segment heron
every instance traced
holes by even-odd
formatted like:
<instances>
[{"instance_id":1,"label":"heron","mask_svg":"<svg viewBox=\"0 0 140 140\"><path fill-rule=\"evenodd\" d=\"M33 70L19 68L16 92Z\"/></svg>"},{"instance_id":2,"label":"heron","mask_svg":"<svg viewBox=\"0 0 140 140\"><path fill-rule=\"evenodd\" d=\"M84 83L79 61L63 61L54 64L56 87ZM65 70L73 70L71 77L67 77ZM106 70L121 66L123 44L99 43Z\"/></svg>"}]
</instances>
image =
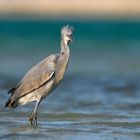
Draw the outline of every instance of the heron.
<instances>
[{"instance_id":1,"label":"heron","mask_svg":"<svg viewBox=\"0 0 140 140\"><path fill-rule=\"evenodd\" d=\"M53 54L47 57L29 70L25 75L21 81L14 88L10 89L8 93L12 94L11 95L5 104L5 107L12 108L14 109L15 108L19 105L25 105L28 103L32 102L36 102L35 106L29 117L29 122L31 125L38 126L37 119L38 114L37 116L38 109L40 102L48 96L59 84L62 80L64 76L64 74L67 68L70 55L69 43L73 42L73 32L74 30L72 26L66 25L61 30L61 49L60 53L56 54Z\"/></svg>"}]
</instances>

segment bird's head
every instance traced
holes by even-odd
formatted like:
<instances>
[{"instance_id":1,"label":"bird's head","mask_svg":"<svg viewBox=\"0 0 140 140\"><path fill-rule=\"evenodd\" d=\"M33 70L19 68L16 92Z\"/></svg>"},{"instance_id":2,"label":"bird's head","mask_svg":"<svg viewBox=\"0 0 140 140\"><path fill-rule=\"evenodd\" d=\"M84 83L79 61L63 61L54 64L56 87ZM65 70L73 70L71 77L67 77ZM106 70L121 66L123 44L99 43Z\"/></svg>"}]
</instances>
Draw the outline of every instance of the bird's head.
<instances>
[{"instance_id":1,"label":"bird's head","mask_svg":"<svg viewBox=\"0 0 140 140\"><path fill-rule=\"evenodd\" d=\"M70 25L68 25L64 26L61 30L61 36L63 39L65 44L67 45L72 42L73 42L73 34L74 28L69 26Z\"/></svg>"}]
</instances>

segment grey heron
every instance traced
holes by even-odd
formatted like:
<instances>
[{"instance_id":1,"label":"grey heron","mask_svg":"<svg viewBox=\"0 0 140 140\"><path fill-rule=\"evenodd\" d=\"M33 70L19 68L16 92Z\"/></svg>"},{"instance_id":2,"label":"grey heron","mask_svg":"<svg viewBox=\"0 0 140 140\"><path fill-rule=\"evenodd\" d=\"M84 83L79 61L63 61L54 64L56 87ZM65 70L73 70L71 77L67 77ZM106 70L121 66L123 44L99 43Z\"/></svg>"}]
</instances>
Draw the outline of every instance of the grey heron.
<instances>
[{"instance_id":1,"label":"grey heron","mask_svg":"<svg viewBox=\"0 0 140 140\"><path fill-rule=\"evenodd\" d=\"M61 30L61 49L60 53L51 55L46 58L33 67L27 72L23 78L16 87L12 88L8 93L12 94L11 95L5 104L5 107L14 108L18 106L20 103L20 105L24 105L31 102L35 101L37 103L36 104L33 110L30 115L29 120L30 124L33 125L37 125L37 113L40 102L50 94L59 84L63 78L65 72L68 64L70 53L69 45L73 40L73 28L68 25L66 26L64 26Z\"/></svg>"}]
</instances>

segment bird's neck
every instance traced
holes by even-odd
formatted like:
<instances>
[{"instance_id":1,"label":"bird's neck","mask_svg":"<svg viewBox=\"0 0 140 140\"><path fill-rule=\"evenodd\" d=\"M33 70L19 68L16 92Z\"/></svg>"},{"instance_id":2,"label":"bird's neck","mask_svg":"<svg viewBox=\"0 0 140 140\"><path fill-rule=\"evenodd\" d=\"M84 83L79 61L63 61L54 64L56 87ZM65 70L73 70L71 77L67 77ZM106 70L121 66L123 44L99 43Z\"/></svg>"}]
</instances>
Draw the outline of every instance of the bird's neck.
<instances>
[{"instance_id":1,"label":"bird's neck","mask_svg":"<svg viewBox=\"0 0 140 140\"><path fill-rule=\"evenodd\" d=\"M57 85L63 78L65 72L67 68L68 63L70 54L70 50L69 49L68 44L65 43L65 40L61 40L61 50L60 55L57 61L57 66L56 75L57 75L55 79L55 84Z\"/></svg>"},{"instance_id":2,"label":"bird's neck","mask_svg":"<svg viewBox=\"0 0 140 140\"><path fill-rule=\"evenodd\" d=\"M69 45L68 47L68 42L64 42L66 41L62 38L61 43L61 54L65 54L69 56L70 52Z\"/></svg>"}]
</instances>

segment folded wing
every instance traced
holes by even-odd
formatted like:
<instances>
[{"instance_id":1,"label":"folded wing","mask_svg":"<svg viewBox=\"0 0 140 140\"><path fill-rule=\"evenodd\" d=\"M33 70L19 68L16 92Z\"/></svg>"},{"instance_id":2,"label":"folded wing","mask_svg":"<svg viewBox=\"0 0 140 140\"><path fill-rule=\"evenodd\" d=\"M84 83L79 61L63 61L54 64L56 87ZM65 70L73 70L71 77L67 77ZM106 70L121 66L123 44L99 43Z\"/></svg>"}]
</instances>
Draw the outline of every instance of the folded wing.
<instances>
[{"instance_id":1,"label":"folded wing","mask_svg":"<svg viewBox=\"0 0 140 140\"><path fill-rule=\"evenodd\" d=\"M39 88L49 81L51 79L52 79L55 74L55 69L57 58L57 56L56 55L52 55L50 56L44 60L42 61L31 69L23 78L20 83L20 84L14 92L13 95L16 94L15 96L18 98L22 97L27 94Z\"/></svg>"}]
</instances>

